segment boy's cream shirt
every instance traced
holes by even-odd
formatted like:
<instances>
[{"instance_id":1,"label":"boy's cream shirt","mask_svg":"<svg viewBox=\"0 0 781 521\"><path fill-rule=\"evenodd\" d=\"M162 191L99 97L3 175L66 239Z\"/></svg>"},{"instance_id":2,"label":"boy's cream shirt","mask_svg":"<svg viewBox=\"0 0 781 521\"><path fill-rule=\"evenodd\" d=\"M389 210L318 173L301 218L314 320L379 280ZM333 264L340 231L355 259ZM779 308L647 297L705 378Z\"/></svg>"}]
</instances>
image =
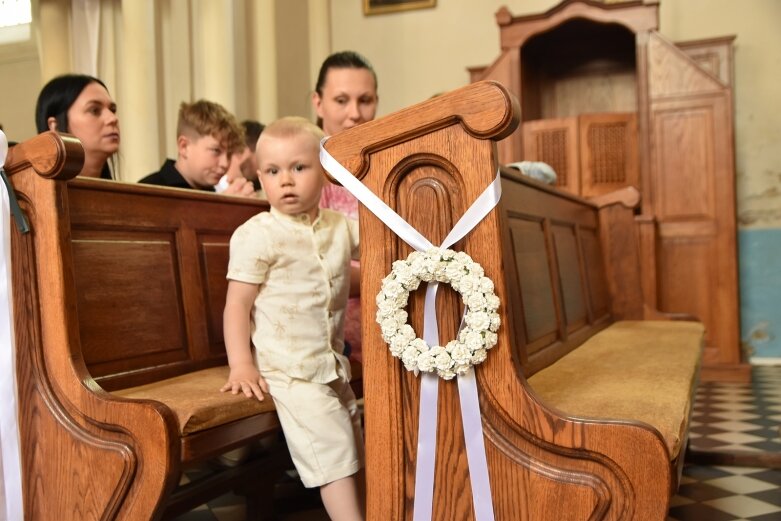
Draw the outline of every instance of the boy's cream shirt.
<instances>
[{"instance_id":1,"label":"boy's cream shirt","mask_svg":"<svg viewBox=\"0 0 781 521\"><path fill-rule=\"evenodd\" d=\"M334 211L322 209L312 224L308 215L289 216L273 208L254 216L236 230L231 239L228 279L260 285L252 312L252 340L255 347L255 357L261 372L275 370L283 372L290 377L320 383L326 383L337 379L337 362L349 373L349 364L342 354L344 348L343 335L344 314L349 290L350 259L357 259L359 240L357 223Z\"/></svg>"}]
</instances>

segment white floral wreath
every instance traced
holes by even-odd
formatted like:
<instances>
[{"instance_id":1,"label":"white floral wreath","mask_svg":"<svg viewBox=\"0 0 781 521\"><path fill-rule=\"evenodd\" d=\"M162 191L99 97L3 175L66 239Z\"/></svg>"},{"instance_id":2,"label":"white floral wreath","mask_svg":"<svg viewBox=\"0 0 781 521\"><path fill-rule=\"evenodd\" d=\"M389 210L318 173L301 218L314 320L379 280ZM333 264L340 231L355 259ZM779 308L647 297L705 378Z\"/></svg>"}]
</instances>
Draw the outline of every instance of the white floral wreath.
<instances>
[{"instance_id":1,"label":"white floral wreath","mask_svg":"<svg viewBox=\"0 0 781 521\"><path fill-rule=\"evenodd\" d=\"M484 269L466 253L445 249L433 248L425 252L412 252L405 260L393 261L391 273L383 279L381 290L376 299L378 309L376 319L382 330L383 339L388 343L392 355L401 359L408 371L436 372L443 379L451 379L466 372L471 366L483 362L487 356L487 351L497 343L497 331L500 325L500 318L497 312L500 302L494 291L493 281L484 275ZM423 339L417 337L412 327L407 323L408 315L404 309L408 303L409 293L417 289L421 281L449 283L461 296L466 309L463 326L457 340L453 340L443 347L438 345L429 347Z\"/></svg>"}]
</instances>

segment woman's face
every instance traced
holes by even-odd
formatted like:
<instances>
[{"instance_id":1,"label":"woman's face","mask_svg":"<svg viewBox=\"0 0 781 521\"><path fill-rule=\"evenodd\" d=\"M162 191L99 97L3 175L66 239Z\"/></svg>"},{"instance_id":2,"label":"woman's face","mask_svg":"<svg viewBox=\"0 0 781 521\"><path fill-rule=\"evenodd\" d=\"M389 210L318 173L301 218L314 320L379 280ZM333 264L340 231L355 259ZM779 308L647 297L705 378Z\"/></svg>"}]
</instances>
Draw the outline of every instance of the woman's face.
<instances>
[{"instance_id":1,"label":"woman's face","mask_svg":"<svg viewBox=\"0 0 781 521\"><path fill-rule=\"evenodd\" d=\"M331 135L365 122L374 119L378 101L375 81L372 73L368 69L360 68L332 68L328 70L322 90L322 96L315 92L313 96L313 104L319 117L323 119L323 130L326 135Z\"/></svg>"},{"instance_id":2,"label":"woman's face","mask_svg":"<svg viewBox=\"0 0 781 521\"><path fill-rule=\"evenodd\" d=\"M67 114L69 127L66 131L77 137L82 143L86 154L102 155L107 158L117 152L120 142L120 133L118 119L116 115L117 106L106 89L98 83L92 82L85 87L69 109Z\"/></svg>"}]
</instances>

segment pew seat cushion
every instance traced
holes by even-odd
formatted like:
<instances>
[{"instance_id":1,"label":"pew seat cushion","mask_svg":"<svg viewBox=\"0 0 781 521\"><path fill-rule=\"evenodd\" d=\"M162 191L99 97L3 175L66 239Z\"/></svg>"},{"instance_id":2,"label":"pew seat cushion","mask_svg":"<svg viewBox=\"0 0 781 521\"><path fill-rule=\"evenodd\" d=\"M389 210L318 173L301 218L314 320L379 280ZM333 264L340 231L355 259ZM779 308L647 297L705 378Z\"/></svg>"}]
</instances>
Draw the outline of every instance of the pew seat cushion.
<instances>
[{"instance_id":1,"label":"pew seat cushion","mask_svg":"<svg viewBox=\"0 0 781 521\"><path fill-rule=\"evenodd\" d=\"M227 380L229 372L227 365L193 372L145 385L114 391L113 394L129 399L148 399L162 402L174 412L177 418L181 437L258 414L275 411L274 403L270 395L262 402L255 399L248 399L242 394L234 395L220 390Z\"/></svg>"},{"instance_id":2,"label":"pew seat cushion","mask_svg":"<svg viewBox=\"0 0 781 521\"><path fill-rule=\"evenodd\" d=\"M604 418L641 421L655 427L663 436L672 462L677 458L686 435L698 371L705 326L695 322L649 321L623 321L614 323L550 366L533 375L528 381L536 394L547 404L571 416Z\"/></svg>"}]
</instances>

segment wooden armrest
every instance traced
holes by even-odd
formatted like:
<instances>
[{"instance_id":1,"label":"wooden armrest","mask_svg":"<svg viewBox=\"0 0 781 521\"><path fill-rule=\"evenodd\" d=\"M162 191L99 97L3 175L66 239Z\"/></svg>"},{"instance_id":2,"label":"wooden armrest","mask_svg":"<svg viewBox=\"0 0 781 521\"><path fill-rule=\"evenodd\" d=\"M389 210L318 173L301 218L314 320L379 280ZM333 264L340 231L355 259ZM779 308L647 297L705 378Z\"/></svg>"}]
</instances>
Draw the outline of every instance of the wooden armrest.
<instances>
[{"instance_id":1,"label":"wooden armrest","mask_svg":"<svg viewBox=\"0 0 781 521\"><path fill-rule=\"evenodd\" d=\"M607 206L616 204L620 204L628 208L636 208L640 202L640 192L634 187L630 186L592 198L589 200L601 209Z\"/></svg>"},{"instance_id":2,"label":"wooden armrest","mask_svg":"<svg viewBox=\"0 0 781 521\"><path fill-rule=\"evenodd\" d=\"M71 135L48 131L10 148L4 168L9 177L29 166L33 168L39 176L66 180L73 178L82 170L84 161L84 151L80 141Z\"/></svg>"}]
</instances>

